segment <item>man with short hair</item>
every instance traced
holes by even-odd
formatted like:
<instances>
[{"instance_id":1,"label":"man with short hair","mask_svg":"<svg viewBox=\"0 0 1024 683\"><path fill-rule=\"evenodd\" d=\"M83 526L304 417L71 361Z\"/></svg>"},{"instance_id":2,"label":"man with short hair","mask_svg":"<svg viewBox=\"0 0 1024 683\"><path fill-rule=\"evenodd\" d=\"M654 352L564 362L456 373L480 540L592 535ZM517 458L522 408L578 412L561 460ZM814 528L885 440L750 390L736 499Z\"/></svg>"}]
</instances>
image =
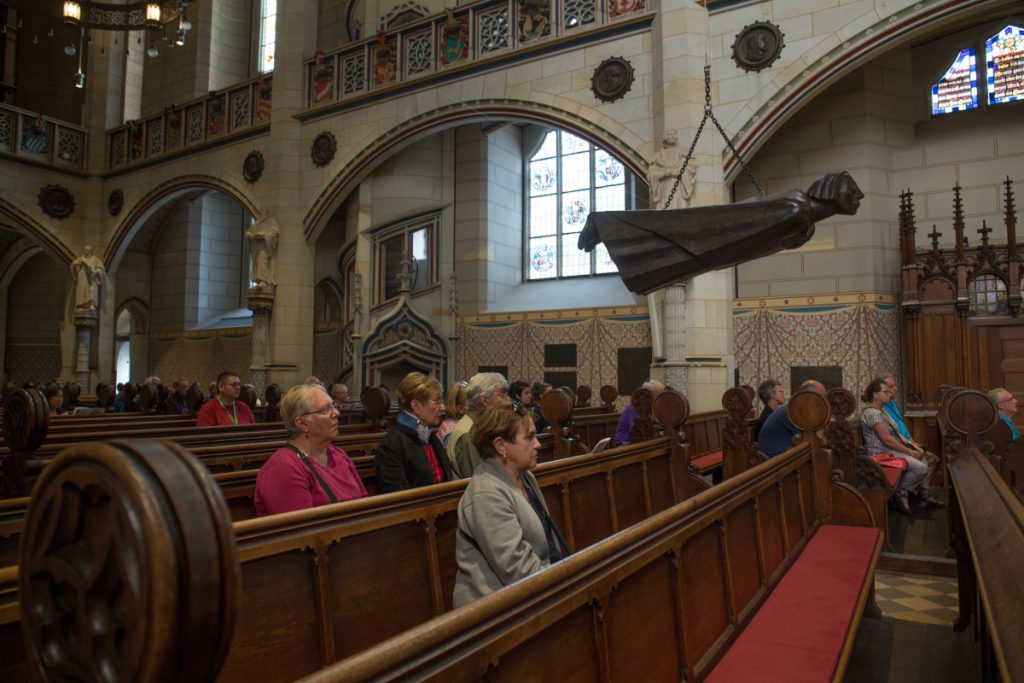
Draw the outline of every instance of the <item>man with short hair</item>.
<instances>
[{"instance_id":1,"label":"man with short hair","mask_svg":"<svg viewBox=\"0 0 1024 683\"><path fill-rule=\"evenodd\" d=\"M774 457L794 447L793 438L802 436L802 431L791 422L788 417L788 402L770 413L764 424L757 441L759 450L769 457ZM800 390L811 390L825 398L827 391L821 382L812 379L806 381L801 385Z\"/></svg>"},{"instance_id":2,"label":"man with short hair","mask_svg":"<svg viewBox=\"0 0 1024 683\"><path fill-rule=\"evenodd\" d=\"M227 371L221 373L218 377L216 383L217 396L203 404L197 415L196 426L253 424L255 420L248 406L238 400L241 388L240 378L233 372Z\"/></svg>"},{"instance_id":3,"label":"man with short hair","mask_svg":"<svg viewBox=\"0 0 1024 683\"><path fill-rule=\"evenodd\" d=\"M764 424L773 411L785 404L785 391L777 380L773 379L767 379L759 385L758 392L758 396L764 407L759 417L753 433L753 439L756 443Z\"/></svg>"},{"instance_id":4,"label":"man with short hair","mask_svg":"<svg viewBox=\"0 0 1024 683\"><path fill-rule=\"evenodd\" d=\"M471 438L466 438L471 430L476 415L488 406L511 402L508 393L509 384L501 373L478 373L471 377L467 386L467 412L451 431L446 447L446 452L460 477L465 478L472 476L474 470L482 461L477 450L473 444Z\"/></svg>"},{"instance_id":5,"label":"man with short hair","mask_svg":"<svg viewBox=\"0 0 1024 683\"><path fill-rule=\"evenodd\" d=\"M1017 400L1013 393L1004 388L1000 387L992 390L988 392L989 397L996 403L999 417L1006 423L1010 430L1011 434L1011 442L1020 439L1021 435L1019 430L1013 420L1015 414L1017 409Z\"/></svg>"},{"instance_id":6,"label":"man with short hair","mask_svg":"<svg viewBox=\"0 0 1024 683\"><path fill-rule=\"evenodd\" d=\"M186 399L189 386L189 380L184 377L180 377L173 384L173 391L165 402L166 409L168 414L186 415L190 412Z\"/></svg>"},{"instance_id":7,"label":"man with short hair","mask_svg":"<svg viewBox=\"0 0 1024 683\"><path fill-rule=\"evenodd\" d=\"M638 414L631 403L624 408L616 429L614 437L614 443L616 446L629 443L633 425L638 416ZM643 383L641 388L645 389L651 392L655 397L665 390L665 385L657 380L650 379Z\"/></svg>"}]
</instances>

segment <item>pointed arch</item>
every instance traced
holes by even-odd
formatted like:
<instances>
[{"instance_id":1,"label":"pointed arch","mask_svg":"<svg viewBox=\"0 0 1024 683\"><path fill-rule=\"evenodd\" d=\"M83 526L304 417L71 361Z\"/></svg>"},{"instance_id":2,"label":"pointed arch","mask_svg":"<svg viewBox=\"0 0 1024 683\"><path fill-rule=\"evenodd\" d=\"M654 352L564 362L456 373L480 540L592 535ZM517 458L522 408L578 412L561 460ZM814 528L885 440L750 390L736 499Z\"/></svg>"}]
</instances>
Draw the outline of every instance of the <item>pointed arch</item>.
<instances>
[{"instance_id":1,"label":"pointed arch","mask_svg":"<svg viewBox=\"0 0 1024 683\"><path fill-rule=\"evenodd\" d=\"M204 188L220 192L240 203L256 220L262 216L262 212L254 198L241 189L222 179L202 174L193 174L174 178L155 187L134 205L125 215L107 245L104 254L104 259L108 272L115 272L129 244L146 221L157 209L168 201L188 192Z\"/></svg>"},{"instance_id":2,"label":"pointed arch","mask_svg":"<svg viewBox=\"0 0 1024 683\"><path fill-rule=\"evenodd\" d=\"M68 266L75 257L74 251L65 243L63 239L19 207L5 199L0 198L0 222L5 218L18 231L27 236L59 263Z\"/></svg>"},{"instance_id":3,"label":"pointed arch","mask_svg":"<svg viewBox=\"0 0 1024 683\"><path fill-rule=\"evenodd\" d=\"M488 100L464 102L439 108L399 124L363 148L332 178L328 181L307 213L303 220L304 235L308 241L315 241L333 213L348 194L384 160L403 147L425 137L455 126L478 122L491 122L495 119L534 123L561 128L588 140L610 152L625 164L633 173L642 178L646 177L647 163L639 151L625 141L593 122L602 119L602 114L583 106L578 114L549 105L519 100L503 99Z\"/></svg>"},{"instance_id":4,"label":"pointed arch","mask_svg":"<svg viewBox=\"0 0 1024 683\"><path fill-rule=\"evenodd\" d=\"M750 108L744 107L739 115L725 125L726 130L735 131L731 141L743 160L749 160L790 118L822 92L846 75L883 53L916 40L924 33L932 32L943 25L955 23L990 6L998 5L1001 0L938 0L931 3L920 3L878 18L876 22L842 43L837 33L821 39L824 44L831 38L837 45L831 50L825 52L789 81L780 85L771 81L750 99ZM723 152L723 165L726 184L733 182L742 171L738 157L727 148ZM751 116L751 109L763 103Z\"/></svg>"},{"instance_id":5,"label":"pointed arch","mask_svg":"<svg viewBox=\"0 0 1024 683\"><path fill-rule=\"evenodd\" d=\"M446 386L448 377L448 350L445 341L434 330L431 324L412 309L404 296L397 308L374 325L374 330L367 336L362 348L362 375L364 383L368 385L379 379L380 372L390 367L407 363L428 369Z\"/></svg>"}]
</instances>

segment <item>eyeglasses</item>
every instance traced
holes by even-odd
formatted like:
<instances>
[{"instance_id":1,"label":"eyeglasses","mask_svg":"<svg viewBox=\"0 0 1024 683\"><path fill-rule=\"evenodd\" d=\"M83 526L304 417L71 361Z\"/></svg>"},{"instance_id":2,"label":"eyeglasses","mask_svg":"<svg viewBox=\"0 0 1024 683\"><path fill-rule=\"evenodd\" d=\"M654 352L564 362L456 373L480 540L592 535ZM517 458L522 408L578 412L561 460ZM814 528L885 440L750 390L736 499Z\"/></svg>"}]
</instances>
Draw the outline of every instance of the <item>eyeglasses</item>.
<instances>
[{"instance_id":1,"label":"eyeglasses","mask_svg":"<svg viewBox=\"0 0 1024 683\"><path fill-rule=\"evenodd\" d=\"M310 415L316 415L329 416L332 411L340 413L341 411L337 403L332 403L320 409L304 413L299 417L304 417Z\"/></svg>"},{"instance_id":2,"label":"eyeglasses","mask_svg":"<svg viewBox=\"0 0 1024 683\"><path fill-rule=\"evenodd\" d=\"M526 416L528 412L524 405L519 401L513 401L509 403L504 404L513 410L517 415L522 416Z\"/></svg>"},{"instance_id":3,"label":"eyeglasses","mask_svg":"<svg viewBox=\"0 0 1024 683\"><path fill-rule=\"evenodd\" d=\"M423 402L436 406L440 406L444 404L444 401L440 399L427 399L427 400Z\"/></svg>"},{"instance_id":4,"label":"eyeglasses","mask_svg":"<svg viewBox=\"0 0 1024 683\"><path fill-rule=\"evenodd\" d=\"M1017 400L1015 396L1011 396L999 401L1000 405L1004 403L1006 403Z\"/></svg>"}]
</instances>

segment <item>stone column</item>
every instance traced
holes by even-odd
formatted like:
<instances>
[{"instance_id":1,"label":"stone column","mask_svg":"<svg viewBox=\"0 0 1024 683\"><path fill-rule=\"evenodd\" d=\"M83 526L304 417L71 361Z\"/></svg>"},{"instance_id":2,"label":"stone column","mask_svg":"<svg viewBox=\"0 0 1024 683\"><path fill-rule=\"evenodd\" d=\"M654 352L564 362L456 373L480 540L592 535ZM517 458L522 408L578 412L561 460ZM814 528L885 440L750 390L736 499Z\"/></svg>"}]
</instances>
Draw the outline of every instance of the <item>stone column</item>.
<instances>
[{"instance_id":1,"label":"stone column","mask_svg":"<svg viewBox=\"0 0 1024 683\"><path fill-rule=\"evenodd\" d=\"M76 353L74 375L77 382L83 393L92 391L91 375L89 365L92 332L97 325L97 316L95 310L85 311L77 310L74 316L74 320L76 332Z\"/></svg>"},{"instance_id":2,"label":"stone column","mask_svg":"<svg viewBox=\"0 0 1024 683\"><path fill-rule=\"evenodd\" d=\"M664 322L664 351L665 355L663 381L667 385L682 393L687 394L688 382L686 354L686 284L676 284L665 289Z\"/></svg>"},{"instance_id":3,"label":"stone column","mask_svg":"<svg viewBox=\"0 0 1024 683\"><path fill-rule=\"evenodd\" d=\"M257 288L249 290L247 301L248 307L253 311L252 328L252 360L250 369L250 381L254 386L258 397L262 396L268 383L267 374L267 368L268 362L271 357L269 340L274 297L272 292L268 293Z\"/></svg>"}]
</instances>

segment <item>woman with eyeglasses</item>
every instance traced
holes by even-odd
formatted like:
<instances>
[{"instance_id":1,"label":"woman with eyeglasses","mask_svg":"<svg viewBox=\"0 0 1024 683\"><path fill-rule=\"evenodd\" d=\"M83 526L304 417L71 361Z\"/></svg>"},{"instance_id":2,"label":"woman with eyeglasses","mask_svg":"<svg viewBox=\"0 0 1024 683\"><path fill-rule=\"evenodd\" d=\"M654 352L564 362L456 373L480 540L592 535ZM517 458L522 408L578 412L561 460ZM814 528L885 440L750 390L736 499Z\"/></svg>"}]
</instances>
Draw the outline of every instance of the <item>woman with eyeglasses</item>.
<instances>
[{"instance_id":1,"label":"woman with eyeglasses","mask_svg":"<svg viewBox=\"0 0 1024 683\"><path fill-rule=\"evenodd\" d=\"M456 539L457 574L453 597L454 607L464 605L534 573L561 559L569 550L552 521L538 483L529 470L536 466L538 443L532 414L517 403L489 407L480 412L469 435L484 461L474 472L458 506L458 529Z\"/></svg>"},{"instance_id":2,"label":"woman with eyeglasses","mask_svg":"<svg viewBox=\"0 0 1024 683\"><path fill-rule=\"evenodd\" d=\"M261 468L257 476L254 501L258 516L268 515L309 508L367 496L367 492L353 462L344 451L331 442L338 436L338 409L321 386L303 384L291 388L280 402L280 415L290 437L285 446L277 450Z\"/></svg>"},{"instance_id":3,"label":"woman with eyeglasses","mask_svg":"<svg viewBox=\"0 0 1024 683\"><path fill-rule=\"evenodd\" d=\"M441 385L436 379L427 377L421 373L411 372L403 379L396 391L400 411L395 425L378 446L374 459L377 490L382 493L405 490L439 483L457 478L441 443L433 430L437 426L444 404L441 398Z\"/></svg>"}]
</instances>

